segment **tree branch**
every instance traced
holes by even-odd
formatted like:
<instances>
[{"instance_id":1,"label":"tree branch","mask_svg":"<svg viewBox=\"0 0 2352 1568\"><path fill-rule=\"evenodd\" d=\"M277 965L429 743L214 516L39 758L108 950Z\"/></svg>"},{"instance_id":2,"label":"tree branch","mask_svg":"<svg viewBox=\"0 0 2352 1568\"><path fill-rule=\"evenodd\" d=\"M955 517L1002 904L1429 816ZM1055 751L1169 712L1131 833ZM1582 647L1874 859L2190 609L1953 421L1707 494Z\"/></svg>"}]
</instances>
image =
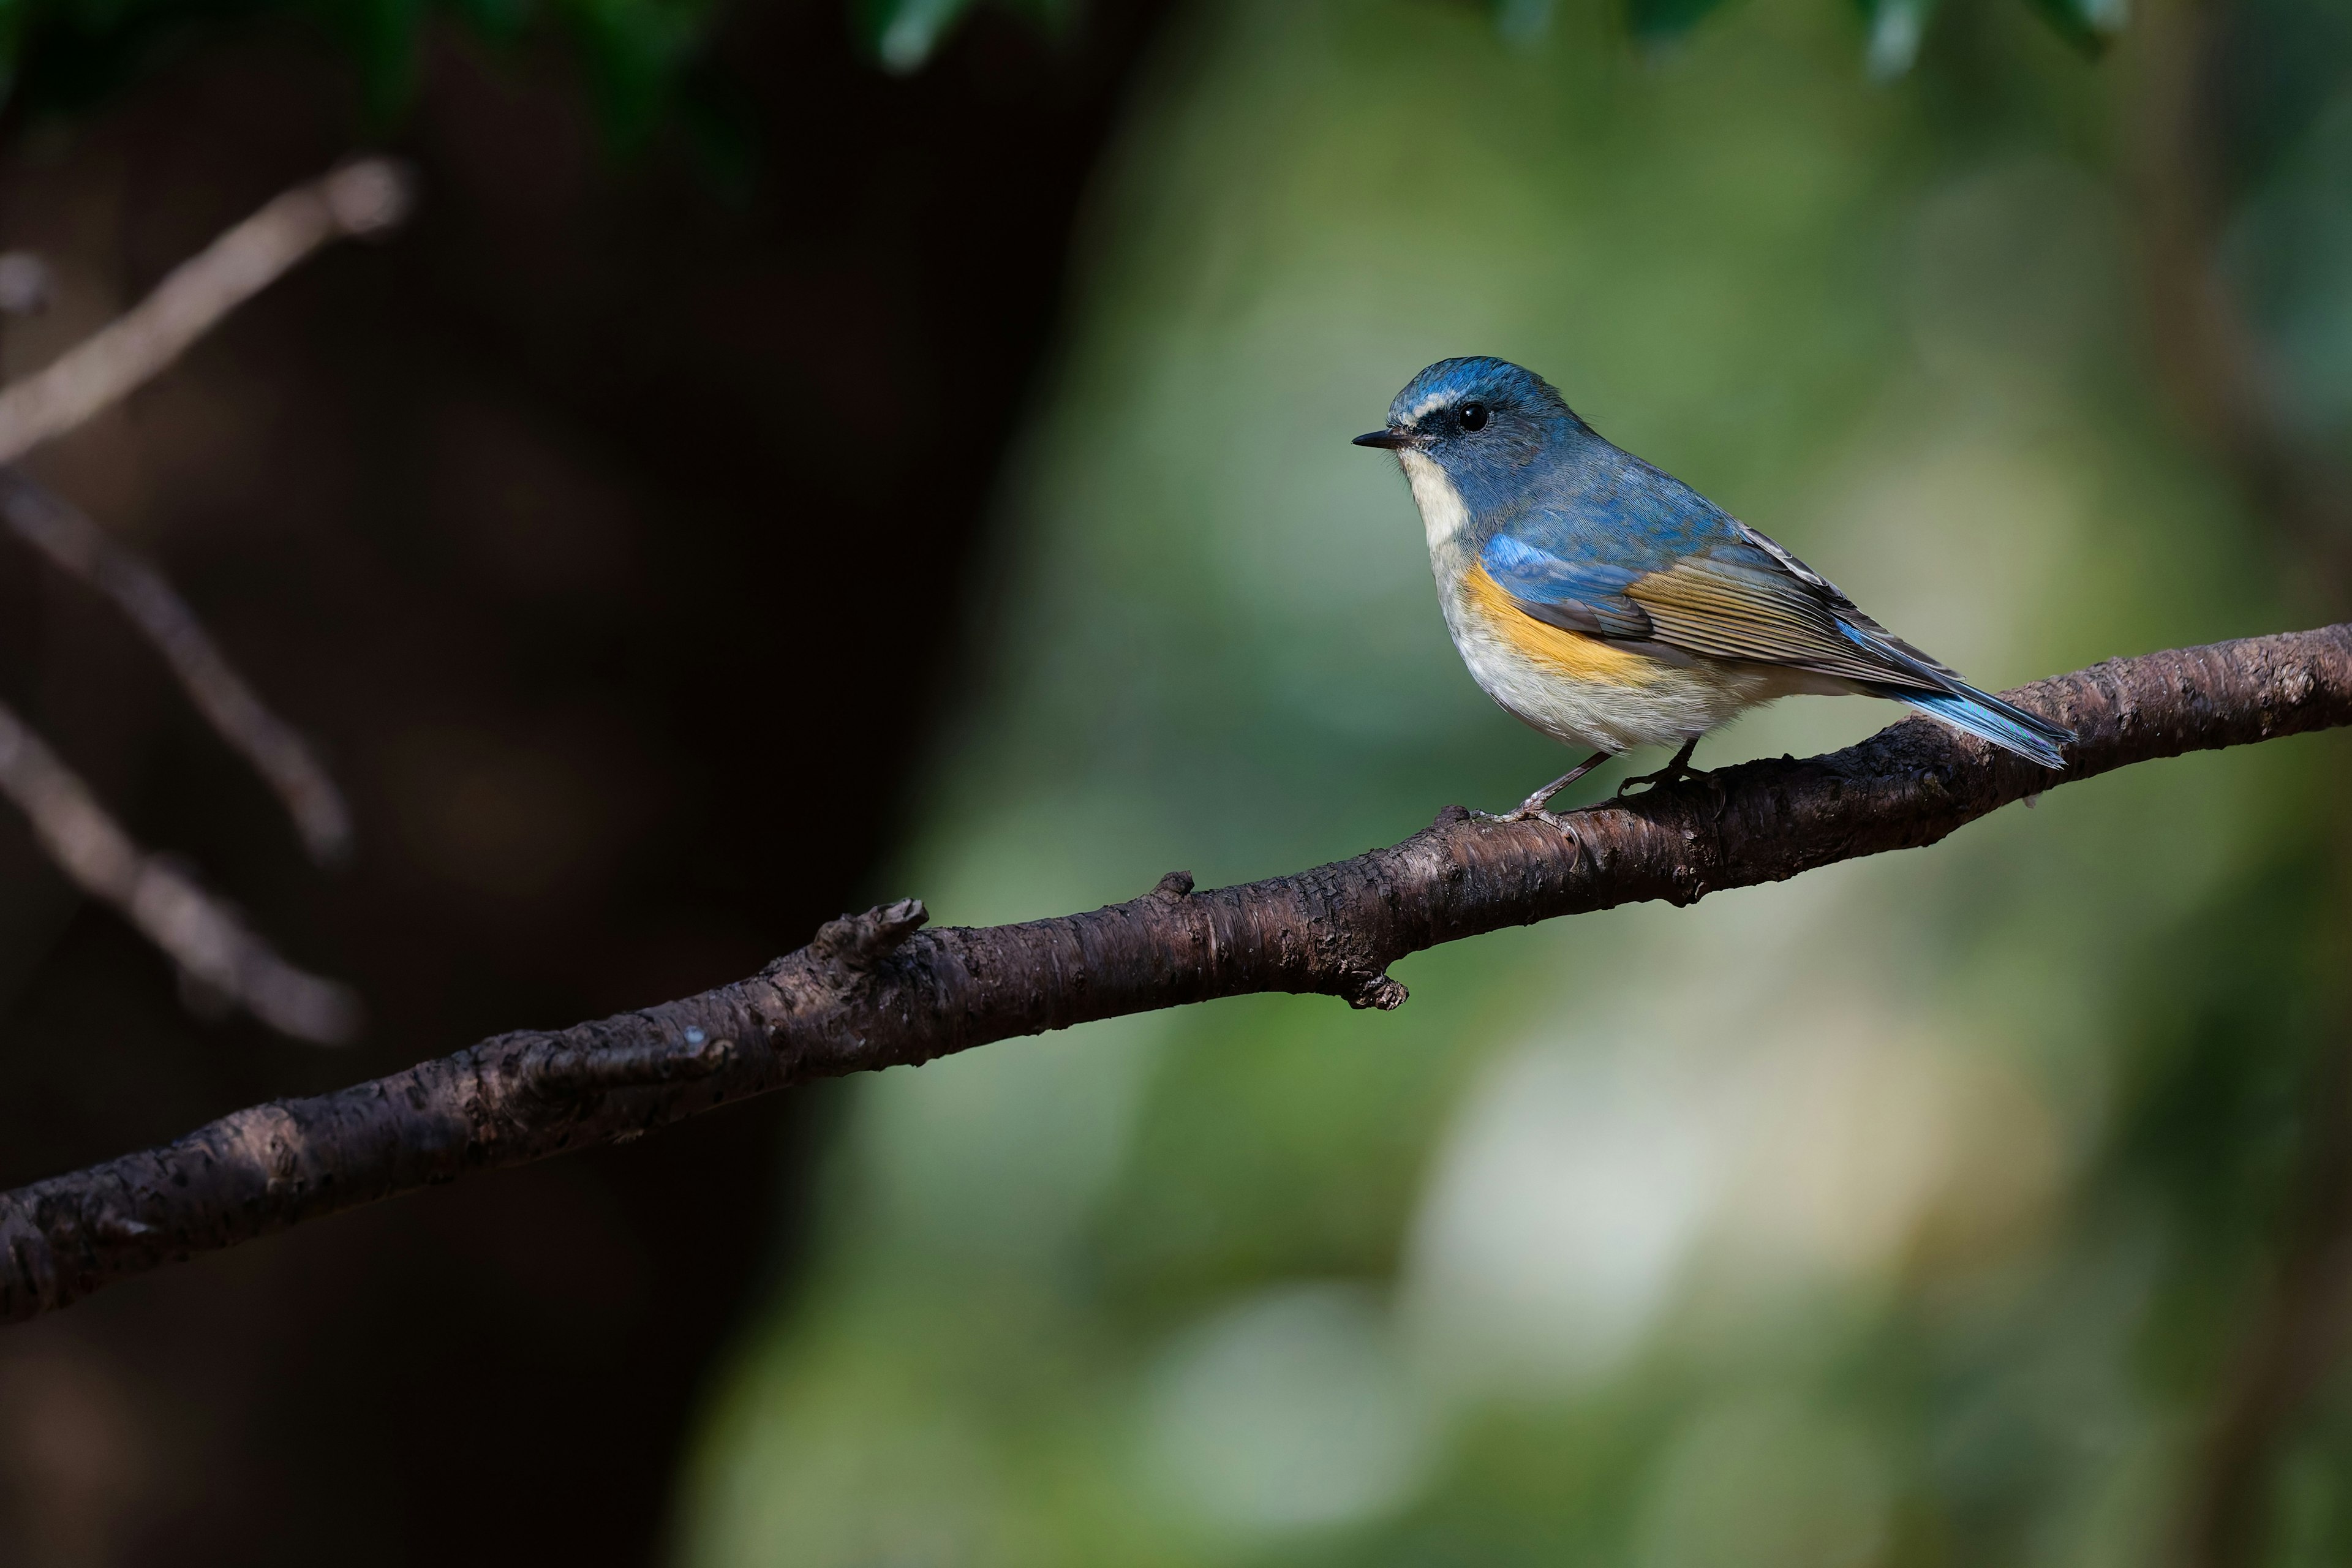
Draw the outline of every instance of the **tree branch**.
<instances>
[{"instance_id":1,"label":"tree branch","mask_svg":"<svg viewBox=\"0 0 2352 1568\"><path fill-rule=\"evenodd\" d=\"M1359 1006L1395 1007L1406 997L1386 967L1406 954L1499 928L1654 899L1686 905L1715 890L1783 879L1838 860L1932 843L2013 800L2140 762L2352 723L2352 625L2115 660L2007 694L2079 732L2068 773L2056 776L1921 719L1899 723L1846 751L1803 761L1759 762L1572 815L1570 828L1475 819L1456 807L1402 844L1292 876L1201 893L1179 872L1139 899L1085 914L994 928L922 931L923 906L910 900L826 924L809 945L737 984L565 1030L514 1032L364 1085L238 1111L168 1145L0 1194L0 1316L21 1320L61 1306L123 1277L416 1187L638 1134L730 1100L829 1076L929 1060L992 1041L1218 997L1264 992L1333 994Z\"/></svg>"},{"instance_id":2,"label":"tree branch","mask_svg":"<svg viewBox=\"0 0 2352 1568\"><path fill-rule=\"evenodd\" d=\"M141 849L99 803L89 789L12 710L0 703L0 789L25 812L48 857L85 892L115 907L173 960L190 981L245 1008L282 1034L320 1044L344 1043L357 1031L358 1003L343 986L290 965L231 912L173 864Z\"/></svg>"},{"instance_id":3,"label":"tree branch","mask_svg":"<svg viewBox=\"0 0 2352 1568\"><path fill-rule=\"evenodd\" d=\"M0 464L0 522L62 569L108 595L159 650L193 703L230 747L245 757L280 798L314 862L331 865L350 853L352 819L342 795L309 744L264 704L159 570L142 555L115 540L82 512L11 464Z\"/></svg>"}]
</instances>

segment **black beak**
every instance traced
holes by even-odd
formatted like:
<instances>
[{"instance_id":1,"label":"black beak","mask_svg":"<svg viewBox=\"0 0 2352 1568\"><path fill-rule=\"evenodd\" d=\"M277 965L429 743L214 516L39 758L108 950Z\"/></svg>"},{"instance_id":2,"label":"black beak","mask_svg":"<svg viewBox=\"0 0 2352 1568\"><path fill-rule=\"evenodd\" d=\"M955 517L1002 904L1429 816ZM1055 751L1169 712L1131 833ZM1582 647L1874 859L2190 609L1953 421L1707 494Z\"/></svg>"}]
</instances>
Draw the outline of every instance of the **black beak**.
<instances>
[{"instance_id":1,"label":"black beak","mask_svg":"<svg viewBox=\"0 0 2352 1568\"><path fill-rule=\"evenodd\" d=\"M1402 448L1414 443L1412 432L1391 428L1372 432L1354 437L1351 444L1363 447L1394 449Z\"/></svg>"}]
</instances>

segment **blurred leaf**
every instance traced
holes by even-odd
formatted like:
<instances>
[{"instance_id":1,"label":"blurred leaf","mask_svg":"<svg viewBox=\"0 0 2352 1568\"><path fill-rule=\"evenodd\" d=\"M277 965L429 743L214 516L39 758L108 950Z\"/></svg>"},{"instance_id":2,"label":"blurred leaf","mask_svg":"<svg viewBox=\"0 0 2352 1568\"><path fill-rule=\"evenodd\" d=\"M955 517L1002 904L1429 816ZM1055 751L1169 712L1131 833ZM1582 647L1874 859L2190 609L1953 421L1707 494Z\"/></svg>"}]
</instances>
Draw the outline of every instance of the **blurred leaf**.
<instances>
[{"instance_id":1,"label":"blurred leaf","mask_svg":"<svg viewBox=\"0 0 2352 1568\"><path fill-rule=\"evenodd\" d=\"M870 0L861 7L861 30L871 51L885 68L899 75L912 72L927 63L948 30L967 12L971 0Z\"/></svg>"},{"instance_id":2,"label":"blurred leaf","mask_svg":"<svg viewBox=\"0 0 2352 1568\"><path fill-rule=\"evenodd\" d=\"M1916 60L1937 0L1859 0L1867 29L1865 68L1873 80L1888 81L1906 74ZM2065 38L2095 57L2123 29L2128 16L2129 0L2031 0L2032 4ZM1645 43L1664 42L1685 34L1718 8L1723 0L1627 0L1627 23L1633 37ZM1557 0L1495 0L1496 26L1507 40L1518 44L1539 37L1549 29Z\"/></svg>"},{"instance_id":3,"label":"blurred leaf","mask_svg":"<svg viewBox=\"0 0 2352 1568\"><path fill-rule=\"evenodd\" d=\"M683 77L717 15L716 0L0 0L0 105L20 98L36 111L71 111L97 100L156 61L218 32L272 16L295 16L324 29L351 58L371 113L386 121L403 112L415 88L422 32L437 12L492 43L512 44L536 22L553 21L576 48L609 133L624 145L640 141L678 108ZM902 75L923 68L971 11L973 0L853 0L854 28L882 68ZM1936 0L1860 0L1868 30L1867 69L1878 80L1900 77L1915 61ZM2054 27L2087 52L2097 53L2124 26L2129 0L2031 0ZM1626 23L1636 40L1654 45L1681 36L1715 13L1722 0L1626 0ZM1552 30L1558 0L1493 0L1495 25L1507 42L1528 45ZM1084 0L1000 0L1001 5L1052 32L1067 27Z\"/></svg>"},{"instance_id":4,"label":"blurred leaf","mask_svg":"<svg viewBox=\"0 0 2352 1568\"><path fill-rule=\"evenodd\" d=\"M972 0L857 0L858 30L877 61L894 74L909 74L924 66L971 9ZM1051 34L1062 32L1076 15L1076 0L999 0L1003 7L1026 17Z\"/></svg>"},{"instance_id":5,"label":"blurred leaf","mask_svg":"<svg viewBox=\"0 0 2352 1568\"><path fill-rule=\"evenodd\" d=\"M2128 17L2128 0L2032 0L2033 6L2059 33L2085 54L2095 58L2122 30Z\"/></svg>"},{"instance_id":6,"label":"blurred leaf","mask_svg":"<svg viewBox=\"0 0 2352 1568\"><path fill-rule=\"evenodd\" d=\"M423 35L436 16L452 17L467 31L496 44L512 44L536 24L553 23L569 36L609 132L621 142L638 141L667 115L717 9L710 0L0 0L0 103L19 100L34 113L77 112L106 97L161 61L258 19L280 17L316 28L334 43L357 73L369 113L383 121L403 113L415 90Z\"/></svg>"},{"instance_id":7,"label":"blurred leaf","mask_svg":"<svg viewBox=\"0 0 2352 1568\"><path fill-rule=\"evenodd\" d=\"M558 0L559 15L576 43L609 133L624 143L639 142L658 125L678 79L715 9L707 0Z\"/></svg>"},{"instance_id":8,"label":"blurred leaf","mask_svg":"<svg viewBox=\"0 0 2352 1568\"><path fill-rule=\"evenodd\" d=\"M1683 35L1717 8L1722 0L1627 0L1627 21L1633 37L1645 43L1663 42Z\"/></svg>"},{"instance_id":9,"label":"blurred leaf","mask_svg":"<svg viewBox=\"0 0 2352 1568\"><path fill-rule=\"evenodd\" d=\"M1549 32L1555 9L1555 0L1497 0L1495 9L1496 24L1498 31L1507 40L1516 44L1531 42Z\"/></svg>"},{"instance_id":10,"label":"blurred leaf","mask_svg":"<svg viewBox=\"0 0 2352 1568\"><path fill-rule=\"evenodd\" d=\"M1916 60L1925 32L1935 7L1935 0L1860 0L1866 28L1865 69L1872 80L1889 81L1906 74Z\"/></svg>"}]
</instances>

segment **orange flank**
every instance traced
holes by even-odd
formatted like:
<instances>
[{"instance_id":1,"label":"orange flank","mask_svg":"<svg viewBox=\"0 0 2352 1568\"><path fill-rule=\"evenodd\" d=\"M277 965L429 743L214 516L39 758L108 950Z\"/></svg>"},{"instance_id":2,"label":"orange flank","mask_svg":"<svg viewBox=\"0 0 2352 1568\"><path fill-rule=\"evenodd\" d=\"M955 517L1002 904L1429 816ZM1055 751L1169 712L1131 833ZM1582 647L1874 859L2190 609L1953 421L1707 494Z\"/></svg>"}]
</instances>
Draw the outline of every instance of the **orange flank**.
<instances>
[{"instance_id":1,"label":"orange flank","mask_svg":"<svg viewBox=\"0 0 2352 1568\"><path fill-rule=\"evenodd\" d=\"M1644 687L1675 671L1668 665L1587 635L1558 627L1526 615L1482 566L1473 563L1463 574L1461 592L1465 612L1523 657L1570 681L1612 687Z\"/></svg>"}]
</instances>

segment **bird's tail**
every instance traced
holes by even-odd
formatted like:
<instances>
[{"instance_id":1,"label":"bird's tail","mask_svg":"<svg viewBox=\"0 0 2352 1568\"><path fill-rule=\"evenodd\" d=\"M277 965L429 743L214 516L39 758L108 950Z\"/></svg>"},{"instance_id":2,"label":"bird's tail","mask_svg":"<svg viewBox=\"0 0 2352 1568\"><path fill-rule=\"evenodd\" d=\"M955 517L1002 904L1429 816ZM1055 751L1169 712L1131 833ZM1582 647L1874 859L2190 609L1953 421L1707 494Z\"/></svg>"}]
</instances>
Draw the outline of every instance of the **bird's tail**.
<instances>
[{"instance_id":1,"label":"bird's tail","mask_svg":"<svg viewBox=\"0 0 2352 1568\"><path fill-rule=\"evenodd\" d=\"M2076 740L2074 732L2051 723L1979 690L1956 682L1954 689L1929 694L1903 689L1887 693L1952 726L2053 770L2063 770L2066 764L2058 746Z\"/></svg>"}]
</instances>

